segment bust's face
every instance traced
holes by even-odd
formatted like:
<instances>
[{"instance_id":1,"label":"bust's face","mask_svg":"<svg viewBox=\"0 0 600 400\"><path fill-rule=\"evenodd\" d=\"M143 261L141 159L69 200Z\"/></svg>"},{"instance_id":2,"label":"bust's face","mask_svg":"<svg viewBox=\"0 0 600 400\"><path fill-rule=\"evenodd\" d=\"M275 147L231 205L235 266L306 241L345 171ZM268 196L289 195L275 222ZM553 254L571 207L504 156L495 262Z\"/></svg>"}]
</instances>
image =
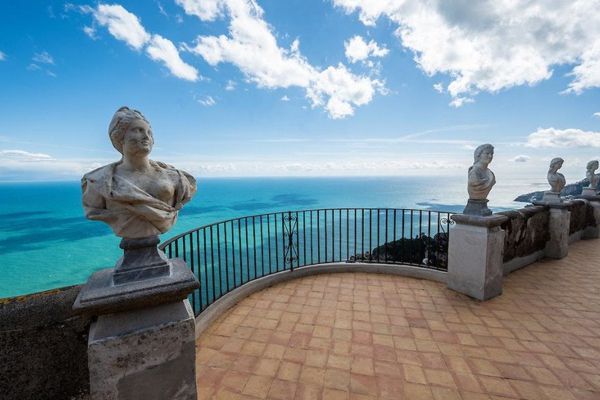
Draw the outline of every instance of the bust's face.
<instances>
[{"instance_id":1,"label":"bust's face","mask_svg":"<svg viewBox=\"0 0 600 400\"><path fill-rule=\"evenodd\" d=\"M494 153L493 150L488 149L484 149L486 150L483 150L479 158L479 160L483 163L489 164L492 161Z\"/></svg>"},{"instance_id":2,"label":"bust's face","mask_svg":"<svg viewBox=\"0 0 600 400\"><path fill-rule=\"evenodd\" d=\"M123 138L122 149L124 155L135 157L136 156L146 156L151 152L154 141L153 138L152 131L148 123L140 119L135 119L129 126Z\"/></svg>"}]
</instances>

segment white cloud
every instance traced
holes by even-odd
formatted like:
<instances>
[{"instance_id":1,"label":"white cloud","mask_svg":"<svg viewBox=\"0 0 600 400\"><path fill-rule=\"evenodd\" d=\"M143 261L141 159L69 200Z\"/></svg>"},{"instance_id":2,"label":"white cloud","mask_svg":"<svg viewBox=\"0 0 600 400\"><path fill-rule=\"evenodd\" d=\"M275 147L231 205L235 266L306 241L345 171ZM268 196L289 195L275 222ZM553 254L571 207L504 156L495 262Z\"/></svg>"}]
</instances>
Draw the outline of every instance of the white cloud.
<instances>
[{"instance_id":1,"label":"white cloud","mask_svg":"<svg viewBox=\"0 0 600 400\"><path fill-rule=\"evenodd\" d=\"M465 97L457 96L452 99L450 103L451 106L458 108L465 104L474 102L474 99L473 99L469 97Z\"/></svg>"},{"instance_id":2,"label":"white cloud","mask_svg":"<svg viewBox=\"0 0 600 400\"><path fill-rule=\"evenodd\" d=\"M195 68L184 62L181 58L177 49L171 41L155 34L152 37L146 49L147 54L154 60L163 62L164 64L174 76L185 80L194 81L198 80L198 72Z\"/></svg>"},{"instance_id":3,"label":"white cloud","mask_svg":"<svg viewBox=\"0 0 600 400\"><path fill-rule=\"evenodd\" d=\"M99 4L96 10L94 10L94 16L100 25L106 26L111 34L117 39L125 42L134 49L139 50L150 40L150 35L141 24L137 16L131 13L120 5L115 5Z\"/></svg>"},{"instance_id":4,"label":"white cloud","mask_svg":"<svg viewBox=\"0 0 600 400\"><path fill-rule=\"evenodd\" d=\"M597 112L592 115L599 118L600 118L600 112Z\"/></svg>"},{"instance_id":5,"label":"white cloud","mask_svg":"<svg viewBox=\"0 0 600 400\"><path fill-rule=\"evenodd\" d=\"M313 107L320 106L324 106L331 117L335 119L342 118L353 115L354 111L353 106L361 106L369 103L377 90L384 91L383 85L380 81L371 79L367 77L360 77L353 74L341 63L336 67L331 66L318 74L314 82L307 90L307 95L312 101Z\"/></svg>"},{"instance_id":6,"label":"white cloud","mask_svg":"<svg viewBox=\"0 0 600 400\"><path fill-rule=\"evenodd\" d=\"M524 163L528 162L531 158L530 156L524 155L518 155L509 160L516 163Z\"/></svg>"},{"instance_id":7,"label":"white cloud","mask_svg":"<svg viewBox=\"0 0 600 400\"><path fill-rule=\"evenodd\" d=\"M566 91L577 93L589 88L600 87L600 3L596 0L550 1L511 1L484 0L475 2L466 0L457 1L385 0L333 0L334 5L340 7L347 13L358 12L360 20L367 25L375 25L379 17L386 16L398 26L395 33L404 47L412 51L416 63L427 75L446 74L452 78L447 90L454 99L464 98L454 102L455 107L464 104L465 100L480 91L494 92L520 85L534 85L551 77L553 66L564 65L574 66L570 74L573 78Z\"/></svg>"},{"instance_id":8,"label":"white cloud","mask_svg":"<svg viewBox=\"0 0 600 400\"><path fill-rule=\"evenodd\" d=\"M54 59L48 52L44 51L40 53L35 53L31 60L37 63L53 65L54 63Z\"/></svg>"},{"instance_id":9,"label":"white cloud","mask_svg":"<svg viewBox=\"0 0 600 400\"><path fill-rule=\"evenodd\" d=\"M0 52L0 61L4 61L6 58L5 52L4 54L1 50Z\"/></svg>"},{"instance_id":10,"label":"white cloud","mask_svg":"<svg viewBox=\"0 0 600 400\"><path fill-rule=\"evenodd\" d=\"M196 101L202 105L205 106L209 107L215 105L216 103L216 102L212 96L205 96L201 98L196 98Z\"/></svg>"},{"instance_id":11,"label":"white cloud","mask_svg":"<svg viewBox=\"0 0 600 400\"><path fill-rule=\"evenodd\" d=\"M97 40L98 38L97 36L95 27L91 26L84 26L83 29L84 33L93 40Z\"/></svg>"},{"instance_id":12,"label":"white cloud","mask_svg":"<svg viewBox=\"0 0 600 400\"><path fill-rule=\"evenodd\" d=\"M33 153L22 150L0 150L0 160L4 161L8 160L26 162L49 161L54 159L49 155L41 153Z\"/></svg>"},{"instance_id":13,"label":"white cloud","mask_svg":"<svg viewBox=\"0 0 600 400\"><path fill-rule=\"evenodd\" d=\"M385 57L389 52L388 48L381 47L372 39L368 44L361 36L357 35L344 43L345 47L345 54L349 61L353 63L366 60L370 57Z\"/></svg>"},{"instance_id":14,"label":"white cloud","mask_svg":"<svg viewBox=\"0 0 600 400\"><path fill-rule=\"evenodd\" d=\"M263 18L263 11L254 0L176 0L182 6L187 14L196 16L205 21L211 21L225 16L229 17L229 35L211 36L199 36L193 46L187 46L188 50L203 57L206 62L213 66L223 63L232 63L242 71L248 80L260 87L269 88L286 88L293 86L304 88L313 107L324 107L332 118L341 118L352 115L355 107L369 103L375 91L384 92L384 86L381 81L364 76L355 75L341 64L336 67L331 66L323 70L313 67L300 52L298 39L294 40L289 49L280 47L271 28Z\"/></svg>"},{"instance_id":15,"label":"white cloud","mask_svg":"<svg viewBox=\"0 0 600 400\"><path fill-rule=\"evenodd\" d=\"M280 100L285 102L289 102L290 100L290 98L286 95L284 95Z\"/></svg>"},{"instance_id":16,"label":"white cloud","mask_svg":"<svg viewBox=\"0 0 600 400\"><path fill-rule=\"evenodd\" d=\"M552 128L538 128L536 132L529 134L526 146L538 148L548 147L553 148L582 147L600 147L600 132L586 131L572 128L568 129L557 129L550 127Z\"/></svg>"},{"instance_id":17,"label":"white cloud","mask_svg":"<svg viewBox=\"0 0 600 400\"><path fill-rule=\"evenodd\" d=\"M231 91L235 90L236 86L236 82L232 80L228 80L226 84L225 89L227 91Z\"/></svg>"},{"instance_id":18,"label":"white cloud","mask_svg":"<svg viewBox=\"0 0 600 400\"><path fill-rule=\"evenodd\" d=\"M440 82L433 84L434 91L435 90L439 93L443 93L444 89L443 84Z\"/></svg>"},{"instance_id":19,"label":"white cloud","mask_svg":"<svg viewBox=\"0 0 600 400\"><path fill-rule=\"evenodd\" d=\"M176 0L177 4L184 8L185 14L192 15L199 17L202 21L212 21L224 15L226 6L226 0ZM244 6L241 3L240 6Z\"/></svg>"},{"instance_id":20,"label":"white cloud","mask_svg":"<svg viewBox=\"0 0 600 400\"><path fill-rule=\"evenodd\" d=\"M140 50L145 47L146 53L152 60L162 62L173 75L181 79L192 81L196 81L200 78L197 69L182 60L176 47L171 41L157 34L152 35L145 30L138 17L119 5L115 5L99 4L97 9L88 8L81 8L81 12L91 13L99 24L107 27L112 36L119 40L126 42L129 46L136 50ZM84 32L94 40L95 35L95 28L84 27Z\"/></svg>"}]
</instances>

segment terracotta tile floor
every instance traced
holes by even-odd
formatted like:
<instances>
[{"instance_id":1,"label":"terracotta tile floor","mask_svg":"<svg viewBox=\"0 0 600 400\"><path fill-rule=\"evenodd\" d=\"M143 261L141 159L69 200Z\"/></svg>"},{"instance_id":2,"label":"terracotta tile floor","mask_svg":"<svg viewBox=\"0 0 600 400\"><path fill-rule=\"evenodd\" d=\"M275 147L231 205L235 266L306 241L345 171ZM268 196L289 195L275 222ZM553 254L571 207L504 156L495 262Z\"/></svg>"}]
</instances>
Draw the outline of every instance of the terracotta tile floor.
<instances>
[{"instance_id":1,"label":"terracotta tile floor","mask_svg":"<svg viewBox=\"0 0 600 400\"><path fill-rule=\"evenodd\" d=\"M248 297L215 322L198 340L197 372L199 397L203 399L394 399L480 400L489 399L600 399L600 261L599 240L575 242L567 259L542 261L512 274L505 279L504 295L482 304L448 290L443 284L397 276L360 273L329 274L303 278L277 285Z\"/></svg>"}]
</instances>

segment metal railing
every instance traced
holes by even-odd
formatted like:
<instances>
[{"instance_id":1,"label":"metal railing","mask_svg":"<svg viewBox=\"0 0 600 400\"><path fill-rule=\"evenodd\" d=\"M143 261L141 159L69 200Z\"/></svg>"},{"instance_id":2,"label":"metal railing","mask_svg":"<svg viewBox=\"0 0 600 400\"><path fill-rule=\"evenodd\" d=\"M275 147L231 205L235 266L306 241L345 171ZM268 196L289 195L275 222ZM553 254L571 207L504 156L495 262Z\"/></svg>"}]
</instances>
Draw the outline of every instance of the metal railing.
<instances>
[{"instance_id":1,"label":"metal railing","mask_svg":"<svg viewBox=\"0 0 600 400\"><path fill-rule=\"evenodd\" d=\"M448 241L451 222L449 212L406 209L338 208L279 212L244 217L218 222L185 232L162 243L159 247L171 258L179 257L185 260L200 282L200 288L193 293L190 299L196 316L225 294L255 279L283 271L292 271L296 268L327 263L351 262L401 264L445 271L447 266Z\"/></svg>"}]
</instances>

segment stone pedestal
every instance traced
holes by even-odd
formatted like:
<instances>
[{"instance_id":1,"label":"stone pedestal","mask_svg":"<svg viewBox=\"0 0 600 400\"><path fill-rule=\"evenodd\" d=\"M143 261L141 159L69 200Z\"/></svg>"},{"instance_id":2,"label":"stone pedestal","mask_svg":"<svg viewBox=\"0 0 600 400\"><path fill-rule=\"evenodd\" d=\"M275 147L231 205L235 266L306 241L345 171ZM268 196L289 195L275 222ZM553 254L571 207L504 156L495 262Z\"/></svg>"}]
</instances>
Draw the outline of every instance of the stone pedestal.
<instances>
[{"instance_id":1,"label":"stone pedestal","mask_svg":"<svg viewBox=\"0 0 600 400\"><path fill-rule=\"evenodd\" d=\"M88 362L90 374L90 391L92 400L106 400L110 399L129 400L141 399L152 400L177 399L181 400L196 399L195 366L195 322L192 310L188 300L151 307L146 309L99 316L91 326L88 345Z\"/></svg>"},{"instance_id":2,"label":"stone pedestal","mask_svg":"<svg viewBox=\"0 0 600 400\"><path fill-rule=\"evenodd\" d=\"M88 362L90 374L90 396L92 400L159 400L166 399L193 400L197 399L195 377L195 319L187 297L191 292L199 287L199 282L183 260L179 259L168 260L156 247L156 238L123 240L124 255L115 268L104 269L93 274L78 295L73 307L76 312L99 317L91 326L88 342Z\"/></svg>"},{"instance_id":3,"label":"stone pedestal","mask_svg":"<svg viewBox=\"0 0 600 400\"><path fill-rule=\"evenodd\" d=\"M562 203L562 200L559 192L546 191L543 195L541 202L541 203L548 204Z\"/></svg>"},{"instance_id":4,"label":"stone pedestal","mask_svg":"<svg viewBox=\"0 0 600 400\"><path fill-rule=\"evenodd\" d=\"M582 189L582 197L586 198L589 197L594 197L598 196L598 190L593 188L587 187L586 187Z\"/></svg>"},{"instance_id":5,"label":"stone pedestal","mask_svg":"<svg viewBox=\"0 0 600 400\"><path fill-rule=\"evenodd\" d=\"M468 202L463 212L463 214L482 216L488 216L492 215L492 211L487 207L488 199L473 199L469 198Z\"/></svg>"},{"instance_id":6,"label":"stone pedestal","mask_svg":"<svg viewBox=\"0 0 600 400\"><path fill-rule=\"evenodd\" d=\"M566 203L557 204L549 203L550 211L550 220L549 222L550 238L546 245L545 252L545 256L549 258L562 259L568 255L569 241L570 218L569 203L565 202Z\"/></svg>"},{"instance_id":7,"label":"stone pedestal","mask_svg":"<svg viewBox=\"0 0 600 400\"><path fill-rule=\"evenodd\" d=\"M479 300L487 300L502 294L503 270L503 256L505 232L500 228L501 224L506 221L508 217L495 215L489 216L482 216L462 215L458 214L451 217L456 223L450 236L448 260L447 287L451 289Z\"/></svg>"}]
</instances>

